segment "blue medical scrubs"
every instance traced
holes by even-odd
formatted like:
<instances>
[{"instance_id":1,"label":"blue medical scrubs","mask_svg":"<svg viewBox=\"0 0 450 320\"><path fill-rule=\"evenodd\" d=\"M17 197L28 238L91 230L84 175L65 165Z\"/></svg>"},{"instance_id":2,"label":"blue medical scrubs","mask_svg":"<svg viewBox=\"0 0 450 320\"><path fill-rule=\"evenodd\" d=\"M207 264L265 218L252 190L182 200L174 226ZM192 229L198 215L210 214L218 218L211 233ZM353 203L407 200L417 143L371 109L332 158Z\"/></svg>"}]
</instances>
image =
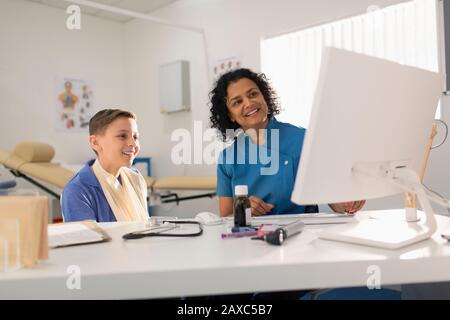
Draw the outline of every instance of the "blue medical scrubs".
<instances>
[{"instance_id":1,"label":"blue medical scrubs","mask_svg":"<svg viewBox=\"0 0 450 320\"><path fill-rule=\"evenodd\" d=\"M63 191L61 199L62 214L65 222L88 220L95 220L98 222L115 222L116 219L109 205L99 182L93 172L90 168L95 160L91 160L68 182Z\"/></svg>"},{"instance_id":2,"label":"blue medical scrubs","mask_svg":"<svg viewBox=\"0 0 450 320\"><path fill-rule=\"evenodd\" d=\"M261 146L255 145L247 134L240 142L235 140L232 145L222 151L219 157L217 169L217 195L224 197L233 197L235 185L248 185L249 195L253 195L261 199L265 202L276 206L268 214L284 214L305 213L305 207L296 204L291 201L291 194L293 190L301 153L305 132L305 128L300 128L287 123L279 122L273 116L269 121L267 128L266 143ZM256 162L251 155L254 148L258 149L258 157ZM278 155L278 167L276 163L276 155ZM260 154L268 156L259 157Z\"/></svg>"}]
</instances>

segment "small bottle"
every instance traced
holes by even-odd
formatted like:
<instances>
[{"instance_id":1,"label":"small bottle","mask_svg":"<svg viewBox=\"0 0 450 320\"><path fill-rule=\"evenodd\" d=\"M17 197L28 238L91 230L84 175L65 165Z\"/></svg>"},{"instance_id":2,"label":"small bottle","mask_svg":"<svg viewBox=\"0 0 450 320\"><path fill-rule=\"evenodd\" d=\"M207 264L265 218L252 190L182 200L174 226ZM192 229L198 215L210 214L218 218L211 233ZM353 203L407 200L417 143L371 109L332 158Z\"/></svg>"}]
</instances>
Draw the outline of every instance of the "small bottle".
<instances>
[{"instance_id":1,"label":"small bottle","mask_svg":"<svg viewBox=\"0 0 450 320\"><path fill-rule=\"evenodd\" d=\"M251 217L251 206L250 201L248 197L248 189L247 185L236 185L235 188L234 211L234 223L235 227L244 227L250 225Z\"/></svg>"}]
</instances>

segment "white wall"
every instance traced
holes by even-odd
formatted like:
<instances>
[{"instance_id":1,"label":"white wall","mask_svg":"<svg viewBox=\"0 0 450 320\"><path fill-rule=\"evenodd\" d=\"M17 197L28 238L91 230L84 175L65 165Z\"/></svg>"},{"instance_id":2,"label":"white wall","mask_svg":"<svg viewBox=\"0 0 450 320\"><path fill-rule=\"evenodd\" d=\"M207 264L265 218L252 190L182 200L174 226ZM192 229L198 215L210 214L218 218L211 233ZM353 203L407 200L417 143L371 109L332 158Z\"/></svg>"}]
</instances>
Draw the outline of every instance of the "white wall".
<instances>
[{"instance_id":1,"label":"white wall","mask_svg":"<svg viewBox=\"0 0 450 320\"><path fill-rule=\"evenodd\" d=\"M126 67L125 74L128 104L136 110L141 138L141 155L152 156L152 175L159 177L179 175L215 175L215 165L194 164L190 165L175 165L171 159L172 148L179 142L171 141L171 136L174 130L184 128L193 133L194 127L194 121L201 121L202 128L206 129L208 125L207 93L209 86L204 59L203 43L201 35L185 31L166 27L143 21L135 21L125 25L125 55ZM159 65L177 60L189 60L190 66L191 111L168 114L161 114L159 108L159 89L158 85ZM167 204L154 209L155 214L164 215L191 216L201 210L206 210L218 212L217 199L205 199L183 202L179 207L174 204ZM177 192L180 196L191 194L196 194L200 192ZM190 145L194 146L193 138Z\"/></svg>"},{"instance_id":2,"label":"white wall","mask_svg":"<svg viewBox=\"0 0 450 320\"><path fill-rule=\"evenodd\" d=\"M55 147L56 154L55 158L68 163L82 163L94 156L87 143L87 133L65 133L56 131L55 116L56 104L55 77L60 76L94 81L95 106L118 106L125 105L124 92L124 50L123 41L124 29L122 24L82 15L81 30L70 31L66 27L67 13L63 10L20 0L0 0L0 149L12 149L16 143L25 140L35 140L50 143Z\"/></svg>"}]
</instances>

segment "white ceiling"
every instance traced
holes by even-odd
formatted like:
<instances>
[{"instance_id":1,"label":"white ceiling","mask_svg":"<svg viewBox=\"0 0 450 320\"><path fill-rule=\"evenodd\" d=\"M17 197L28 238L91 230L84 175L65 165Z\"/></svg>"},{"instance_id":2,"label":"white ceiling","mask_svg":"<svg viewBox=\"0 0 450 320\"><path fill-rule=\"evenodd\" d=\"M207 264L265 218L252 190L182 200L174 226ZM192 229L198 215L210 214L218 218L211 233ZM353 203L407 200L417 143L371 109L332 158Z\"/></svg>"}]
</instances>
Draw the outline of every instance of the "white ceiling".
<instances>
[{"instance_id":1,"label":"white ceiling","mask_svg":"<svg viewBox=\"0 0 450 320\"><path fill-rule=\"evenodd\" d=\"M146 14L173 3L178 0L91 0L91 1L124 9ZM130 17L110 12L105 11L90 7L84 6L80 6L82 13L124 23L134 19ZM71 3L63 0L25 0L32 2L59 8L66 9Z\"/></svg>"}]
</instances>

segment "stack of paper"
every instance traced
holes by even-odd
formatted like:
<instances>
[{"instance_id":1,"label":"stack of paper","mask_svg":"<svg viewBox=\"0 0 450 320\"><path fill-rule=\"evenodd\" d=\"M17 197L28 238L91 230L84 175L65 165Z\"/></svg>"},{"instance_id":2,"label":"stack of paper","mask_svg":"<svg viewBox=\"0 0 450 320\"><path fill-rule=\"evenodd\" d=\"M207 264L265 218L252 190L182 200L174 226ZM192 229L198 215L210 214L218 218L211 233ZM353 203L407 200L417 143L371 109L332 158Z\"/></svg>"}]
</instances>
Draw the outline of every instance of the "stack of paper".
<instances>
[{"instance_id":1,"label":"stack of paper","mask_svg":"<svg viewBox=\"0 0 450 320\"><path fill-rule=\"evenodd\" d=\"M40 260L48 259L48 238L47 234L48 214L48 198L37 196L0 196L0 243L2 246L0 261L4 263L7 262L11 265L16 265L17 259L20 258L20 265L27 267L33 266Z\"/></svg>"}]
</instances>

